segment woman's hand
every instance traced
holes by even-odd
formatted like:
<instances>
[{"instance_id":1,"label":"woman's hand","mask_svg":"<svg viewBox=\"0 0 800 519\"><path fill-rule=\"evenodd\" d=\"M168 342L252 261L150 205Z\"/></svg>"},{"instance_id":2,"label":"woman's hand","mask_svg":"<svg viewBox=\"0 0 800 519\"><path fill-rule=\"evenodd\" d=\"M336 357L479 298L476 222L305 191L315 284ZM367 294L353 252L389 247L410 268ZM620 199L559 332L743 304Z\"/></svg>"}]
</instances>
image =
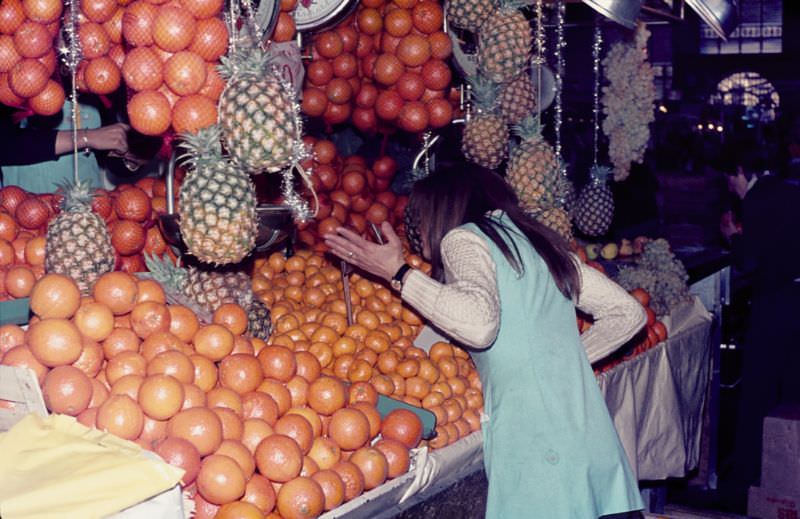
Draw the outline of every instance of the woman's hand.
<instances>
[{"instance_id":1,"label":"woman's hand","mask_svg":"<svg viewBox=\"0 0 800 519\"><path fill-rule=\"evenodd\" d=\"M381 230L386 240L386 244L380 245L367 241L355 233L342 227L337 228L337 234L328 234L324 236L325 243L335 255L364 270L389 281L405 262L401 242L391 226L388 222L382 222Z\"/></svg>"},{"instance_id":2,"label":"woman's hand","mask_svg":"<svg viewBox=\"0 0 800 519\"><path fill-rule=\"evenodd\" d=\"M89 130L85 130L89 147L96 150L108 150L123 154L127 153L128 147L127 133L129 126L123 123L116 123L111 125Z\"/></svg>"}]
</instances>

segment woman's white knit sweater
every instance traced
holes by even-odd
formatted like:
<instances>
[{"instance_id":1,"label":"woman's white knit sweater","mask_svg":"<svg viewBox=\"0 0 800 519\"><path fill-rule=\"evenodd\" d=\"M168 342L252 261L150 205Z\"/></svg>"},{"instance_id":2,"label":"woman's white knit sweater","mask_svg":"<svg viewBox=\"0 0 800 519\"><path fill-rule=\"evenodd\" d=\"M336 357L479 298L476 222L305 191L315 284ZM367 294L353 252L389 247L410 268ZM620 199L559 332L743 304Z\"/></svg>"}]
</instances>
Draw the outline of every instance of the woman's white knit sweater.
<instances>
[{"instance_id":1,"label":"woman's white knit sweater","mask_svg":"<svg viewBox=\"0 0 800 519\"><path fill-rule=\"evenodd\" d=\"M414 269L406 276L402 291L402 298L409 303L433 324L454 339L466 345L478 348L486 348L495 340L500 323L500 308L496 277L496 267L486 242L476 234L466 229L453 229L441 241L441 252L447 283L443 284ZM589 360L593 363L607 356L628 340L645 325L646 315L642 306L621 287L599 272L577 260L580 276L580 291L576 307L594 317L594 325L580 336Z\"/></svg>"}]
</instances>

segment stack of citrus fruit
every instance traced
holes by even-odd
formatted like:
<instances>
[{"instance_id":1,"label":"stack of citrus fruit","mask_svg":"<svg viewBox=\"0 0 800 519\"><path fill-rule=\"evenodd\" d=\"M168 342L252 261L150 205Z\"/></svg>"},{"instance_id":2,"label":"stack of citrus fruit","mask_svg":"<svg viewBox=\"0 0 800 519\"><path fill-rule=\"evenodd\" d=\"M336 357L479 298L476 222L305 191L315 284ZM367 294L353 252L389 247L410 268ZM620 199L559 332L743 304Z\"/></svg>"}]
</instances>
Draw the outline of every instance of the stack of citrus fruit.
<instances>
[{"instance_id":1,"label":"stack of citrus fruit","mask_svg":"<svg viewBox=\"0 0 800 519\"><path fill-rule=\"evenodd\" d=\"M348 386L298 342L288 342L292 329L280 334L269 344L247 335L247 314L236 304L223 305L214 314L212 323L203 325L187 307L166 304L163 289L153 280L138 280L126 272L110 272L99 278L90 296L82 297L76 284L68 277L48 273L35 284L30 297L33 316L26 331L15 325L0 326L0 363L31 368L40 381L48 410L73 416L83 424L105 430L157 452L169 462L186 470L182 483L195 498L198 517L261 517L276 511L282 517L314 517L409 470L409 450L420 443L422 424L413 412L397 409L382 419L375 406L378 392L366 381ZM326 333L321 322L334 323L321 314L317 338ZM275 320L283 329L290 320L285 313ZM337 330L342 321L333 317ZM410 335L412 324L404 324Z\"/></svg>"},{"instance_id":2,"label":"stack of citrus fruit","mask_svg":"<svg viewBox=\"0 0 800 519\"><path fill-rule=\"evenodd\" d=\"M269 342L297 352L308 352L316 358L324 374L349 382L353 391L383 394L432 411L437 417L437 437L429 443L434 448L449 444L480 428L479 417L483 402L479 377L467 352L448 343L437 343L428 352L412 345L422 326L420 318L383 284L354 274L350 275L353 324L348 325L340 270L330 265L323 256L305 250L288 259L278 253L256 262L253 284L254 293L270 307L273 321L273 335ZM414 267L427 268L418 257L412 255L407 259Z\"/></svg>"},{"instance_id":3,"label":"stack of citrus fruit","mask_svg":"<svg viewBox=\"0 0 800 519\"><path fill-rule=\"evenodd\" d=\"M340 156L333 141L306 136L303 141L311 148L313 158L303 165L312 172L312 181L319 198L319 210L314 220L300 225L299 239L307 245L320 251L326 250L321 237L341 226L346 226L370 239L374 239L369 223L379 226L384 221L388 221L394 225L402 221L403 212L407 203L407 197L397 195L391 191L390 186L397 170L397 165L394 159L386 155L378 157L369 167L365 158L358 155Z\"/></svg>"}]
</instances>

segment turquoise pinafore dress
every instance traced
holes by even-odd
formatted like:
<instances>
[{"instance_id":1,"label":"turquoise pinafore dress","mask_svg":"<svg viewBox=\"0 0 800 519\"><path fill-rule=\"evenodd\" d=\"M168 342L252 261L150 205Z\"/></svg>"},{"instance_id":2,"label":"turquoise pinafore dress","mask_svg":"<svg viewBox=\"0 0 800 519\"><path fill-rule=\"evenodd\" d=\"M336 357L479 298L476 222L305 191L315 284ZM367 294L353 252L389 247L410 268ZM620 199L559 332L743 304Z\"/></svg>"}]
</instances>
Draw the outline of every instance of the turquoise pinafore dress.
<instances>
[{"instance_id":1,"label":"turquoise pinafore dress","mask_svg":"<svg viewBox=\"0 0 800 519\"><path fill-rule=\"evenodd\" d=\"M600 516L642 509L643 504L634 478L578 334L573 303L559 291L545 263L506 215L496 217L512 230L510 234L522 257L526 272L520 276L508 262L499 248L474 225L464 226L486 240L496 266L501 312L499 334L489 349L471 353L483 384L485 414L489 417L483 424L485 470L489 483L486 518L594 519Z\"/></svg>"}]
</instances>

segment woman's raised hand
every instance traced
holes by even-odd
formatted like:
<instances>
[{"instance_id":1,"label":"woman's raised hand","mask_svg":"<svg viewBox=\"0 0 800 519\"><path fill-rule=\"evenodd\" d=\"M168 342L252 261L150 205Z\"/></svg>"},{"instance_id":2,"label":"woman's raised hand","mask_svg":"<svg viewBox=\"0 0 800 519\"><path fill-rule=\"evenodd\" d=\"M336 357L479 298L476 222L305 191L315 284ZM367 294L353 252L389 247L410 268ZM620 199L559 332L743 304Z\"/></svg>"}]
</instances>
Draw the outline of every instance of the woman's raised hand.
<instances>
[{"instance_id":1,"label":"woman's raised hand","mask_svg":"<svg viewBox=\"0 0 800 519\"><path fill-rule=\"evenodd\" d=\"M383 222L380 227L386 241L382 246L366 240L357 234L343 227L337 228L336 234L328 234L324 236L325 243L335 255L364 270L389 281L405 262L401 242L391 225L387 222Z\"/></svg>"}]
</instances>

